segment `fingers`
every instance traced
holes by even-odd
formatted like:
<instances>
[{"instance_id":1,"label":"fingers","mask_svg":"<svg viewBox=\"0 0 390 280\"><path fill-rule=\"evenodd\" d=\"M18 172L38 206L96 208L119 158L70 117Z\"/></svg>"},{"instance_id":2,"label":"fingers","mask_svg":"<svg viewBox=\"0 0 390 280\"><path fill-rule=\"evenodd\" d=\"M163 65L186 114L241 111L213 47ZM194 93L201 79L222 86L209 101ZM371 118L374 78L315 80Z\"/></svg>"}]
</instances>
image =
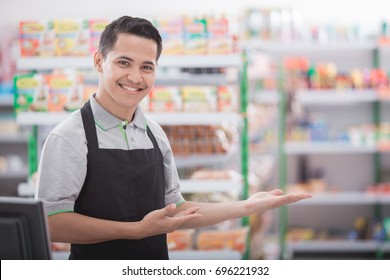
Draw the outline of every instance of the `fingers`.
<instances>
[{"instance_id":1,"label":"fingers","mask_svg":"<svg viewBox=\"0 0 390 280\"><path fill-rule=\"evenodd\" d=\"M173 214L176 209L176 205L173 203L172 203L161 209L160 208L161 214L160 212L161 216L170 216L170 214Z\"/></svg>"},{"instance_id":2,"label":"fingers","mask_svg":"<svg viewBox=\"0 0 390 280\"><path fill-rule=\"evenodd\" d=\"M179 226L191 220L197 219L202 217L202 215L197 213L192 213L194 214L189 214L181 216L176 216L171 219L175 220L177 226Z\"/></svg>"},{"instance_id":3,"label":"fingers","mask_svg":"<svg viewBox=\"0 0 390 280\"><path fill-rule=\"evenodd\" d=\"M177 215L174 215L178 217L179 216L183 216L196 213L198 210L199 212L199 207L192 207L188 209L187 209L184 211L179 212Z\"/></svg>"}]
</instances>

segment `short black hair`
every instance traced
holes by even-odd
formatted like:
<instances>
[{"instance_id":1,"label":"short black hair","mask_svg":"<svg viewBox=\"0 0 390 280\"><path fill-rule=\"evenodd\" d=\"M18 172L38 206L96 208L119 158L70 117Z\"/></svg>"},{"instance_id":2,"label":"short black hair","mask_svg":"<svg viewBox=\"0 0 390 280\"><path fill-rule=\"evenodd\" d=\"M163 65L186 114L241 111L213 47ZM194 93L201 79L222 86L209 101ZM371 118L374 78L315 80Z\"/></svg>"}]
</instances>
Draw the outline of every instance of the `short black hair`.
<instances>
[{"instance_id":1,"label":"short black hair","mask_svg":"<svg viewBox=\"0 0 390 280\"><path fill-rule=\"evenodd\" d=\"M151 22L145 19L141 18L127 16L123 16L113 21L107 25L101 36L99 44L99 50L105 59L107 54L114 46L117 41L119 33L126 33L131 34L148 39L155 41L157 45L157 51L156 60L157 62L161 54L162 48L162 40L158 30Z\"/></svg>"}]
</instances>

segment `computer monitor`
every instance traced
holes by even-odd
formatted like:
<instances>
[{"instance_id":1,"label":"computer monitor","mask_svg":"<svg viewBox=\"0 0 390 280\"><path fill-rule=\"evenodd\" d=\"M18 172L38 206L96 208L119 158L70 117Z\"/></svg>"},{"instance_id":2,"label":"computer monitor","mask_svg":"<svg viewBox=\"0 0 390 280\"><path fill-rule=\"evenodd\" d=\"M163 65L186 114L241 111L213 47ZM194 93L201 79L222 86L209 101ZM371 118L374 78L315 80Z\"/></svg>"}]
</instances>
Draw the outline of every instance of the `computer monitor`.
<instances>
[{"instance_id":1,"label":"computer monitor","mask_svg":"<svg viewBox=\"0 0 390 280\"><path fill-rule=\"evenodd\" d=\"M49 236L48 232L46 212L42 201L27 198L7 197L0 197L0 260L31 259L39 259L37 260L51 259L51 254Z\"/></svg>"}]
</instances>

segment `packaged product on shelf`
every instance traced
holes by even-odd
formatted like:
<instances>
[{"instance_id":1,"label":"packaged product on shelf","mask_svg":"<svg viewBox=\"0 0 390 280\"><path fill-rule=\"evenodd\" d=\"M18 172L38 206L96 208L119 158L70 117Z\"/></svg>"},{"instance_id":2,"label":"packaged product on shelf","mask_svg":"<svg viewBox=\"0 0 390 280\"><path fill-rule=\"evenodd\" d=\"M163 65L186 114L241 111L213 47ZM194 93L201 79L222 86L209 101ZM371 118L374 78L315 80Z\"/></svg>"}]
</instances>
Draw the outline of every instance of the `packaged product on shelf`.
<instances>
[{"instance_id":1,"label":"packaged product on shelf","mask_svg":"<svg viewBox=\"0 0 390 280\"><path fill-rule=\"evenodd\" d=\"M76 74L66 73L59 73L57 74L53 74L49 76L49 89L50 87L49 95L48 110L54 112L62 111L69 106L73 108L79 108L83 101L83 94L82 87L78 81L78 78ZM74 104L79 104L78 106Z\"/></svg>"},{"instance_id":2,"label":"packaged product on shelf","mask_svg":"<svg viewBox=\"0 0 390 280\"><path fill-rule=\"evenodd\" d=\"M49 89L47 81L46 76L39 74L26 74L22 75L15 75L15 90L16 88L15 97L15 109L16 113L32 110L33 111L46 111L48 108L48 93Z\"/></svg>"},{"instance_id":3,"label":"packaged product on shelf","mask_svg":"<svg viewBox=\"0 0 390 280\"><path fill-rule=\"evenodd\" d=\"M89 20L90 40L90 53L93 54L97 49L98 51L99 43L101 35L105 28L110 22L108 19L92 19L90 20Z\"/></svg>"},{"instance_id":4,"label":"packaged product on shelf","mask_svg":"<svg viewBox=\"0 0 390 280\"><path fill-rule=\"evenodd\" d=\"M237 109L238 98L236 92L236 90L231 86L220 86L218 87L217 98L218 101L217 106L217 110L221 112L237 112L238 107Z\"/></svg>"},{"instance_id":5,"label":"packaged product on shelf","mask_svg":"<svg viewBox=\"0 0 390 280\"><path fill-rule=\"evenodd\" d=\"M182 107L182 102L179 87L171 86L155 86L151 91L149 97L149 107L150 111L155 112L170 112L181 111Z\"/></svg>"},{"instance_id":6,"label":"packaged product on shelf","mask_svg":"<svg viewBox=\"0 0 390 280\"><path fill-rule=\"evenodd\" d=\"M71 88L69 89L67 99L65 104L64 105L64 110L69 111L73 111L77 109L81 108L84 103L84 87L81 78L82 77L76 76L72 78L73 82Z\"/></svg>"},{"instance_id":7,"label":"packaged product on shelf","mask_svg":"<svg viewBox=\"0 0 390 280\"><path fill-rule=\"evenodd\" d=\"M184 54L185 41L184 38L184 23L182 18L169 18L165 19L161 19L157 20L155 24L159 31L164 43L163 54L166 55L173 55Z\"/></svg>"},{"instance_id":8,"label":"packaged product on shelf","mask_svg":"<svg viewBox=\"0 0 390 280\"><path fill-rule=\"evenodd\" d=\"M222 54L231 53L233 50L233 41L232 37L229 33L229 23L228 18L222 17L220 18L208 18L207 21L208 40L207 45L207 52L210 54Z\"/></svg>"},{"instance_id":9,"label":"packaged product on shelf","mask_svg":"<svg viewBox=\"0 0 390 280\"><path fill-rule=\"evenodd\" d=\"M53 25L56 37L55 38L55 54L59 56L86 56L90 54L90 35L89 24L88 20L54 20Z\"/></svg>"},{"instance_id":10,"label":"packaged product on shelf","mask_svg":"<svg viewBox=\"0 0 390 280\"><path fill-rule=\"evenodd\" d=\"M190 112L204 112L206 111L213 112L217 111L217 86L183 86L182 89L183 107L183 111Z\"/></svg>"},{"instance_id":11,"label":"packaged product on shelf","mask_svg":"<svg viewBox=\"0 0 390 280\"><path fill-rule=\"evenodd\" d=\"M51 21L43 21L21 21L19 24L20 46L20 50L21 56L53 56L55 52L55 33L53 29L53 25Z\"/></svg>"},{"instance_id":12,"label":"packaged product on shelf","mask_svg":"<svg viewBox=\"0 0 390 280\"><path fill-rule=\"evenodd\" d=\"M193 240L194 230L190 229L186 229L188 230L177 230L173 232L167 234L167 243L168 249L172 251L177 250L188 250L193 249Z\"/></svg>"},{"instance_id":13,"label":"packaged product on shelf","mask_svg":"<svg viewBox=\"0 0 390 280\"><path fill-rule=\"evenodd\" d=\"M218 231L214 231L206 230L199 232L197 239L197 248L200 250L218 250L229 249L241 252L245 252L246 241L248 233L248 228L241 228L234 230Z\"/></svg>"},{"instance_id":14,"label":"packaged product on shelf","mask_svg":"<svg viewBox=\"0 0 390 280\"><path fill-rule=\"evenodd\" d=\"M186 17L185 20L185 54L194 55L201 54L205 54L207 51L207 28L205 19L191 18Z\"/></svg>"}]
</instances>

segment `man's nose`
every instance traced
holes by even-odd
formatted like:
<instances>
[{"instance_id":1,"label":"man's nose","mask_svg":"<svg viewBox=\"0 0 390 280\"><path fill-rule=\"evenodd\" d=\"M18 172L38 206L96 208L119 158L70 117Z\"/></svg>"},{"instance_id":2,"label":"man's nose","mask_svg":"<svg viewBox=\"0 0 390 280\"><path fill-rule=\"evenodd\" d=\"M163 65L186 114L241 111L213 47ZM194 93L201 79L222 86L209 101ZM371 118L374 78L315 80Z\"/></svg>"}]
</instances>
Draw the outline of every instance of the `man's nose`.
<instances>
[{"instance_id":1,"label":"man's nose","mask_svg":"<svg viewBox=\"0 0 390 280\"><path fill-rule=\"evenodd\" d=\"M137 70L129 70L129 71L126 76L128 80L132 81L133 83L137 83L142 81L142 77L141 73Z\"/></svg>"}]
</instances>

